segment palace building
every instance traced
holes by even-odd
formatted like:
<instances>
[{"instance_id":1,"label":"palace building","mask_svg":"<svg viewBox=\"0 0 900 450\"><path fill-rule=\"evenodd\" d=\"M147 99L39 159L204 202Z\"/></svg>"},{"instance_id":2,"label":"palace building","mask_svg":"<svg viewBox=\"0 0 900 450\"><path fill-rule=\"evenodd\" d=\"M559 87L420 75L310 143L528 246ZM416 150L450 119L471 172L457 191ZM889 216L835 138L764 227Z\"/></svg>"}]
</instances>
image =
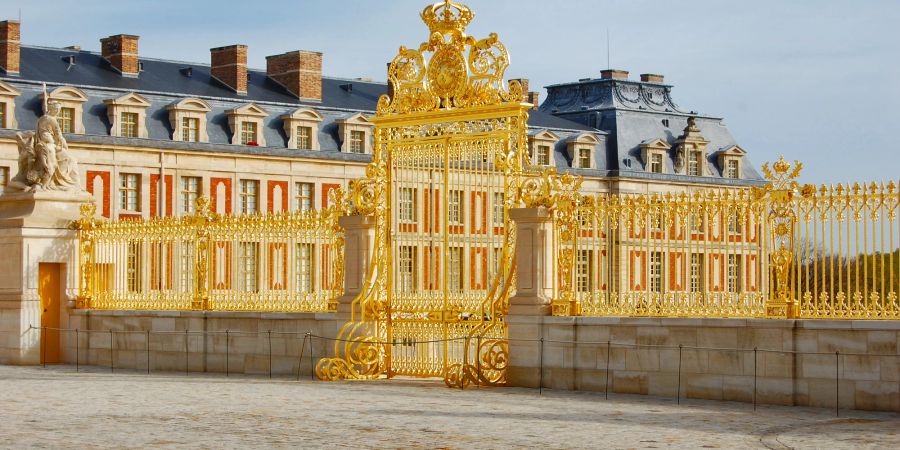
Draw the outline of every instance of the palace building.
<instances>
[{"instance_id":1,"label":"palace building","mask_svg":"<svg viewBox=\"0 0 900 450\"><path fill-rule=\"evenodd\" d=\"M96 198L98 214L108 218L169 216L191 213L196 197L209 195L215 212L227 214L313 209L326 205L329 191L363 175L372 153L372 124L366 119L374 115L378 98L389 91L387 83L358 78L336 78L322 75L322 53L300 50L267 57L266 70L247 68L247 46L235 45L211 48L209 64L149 58L139 54L139 36L121 34L103 38L99 54L76 47L50 48L21 45L19 21L0 21L0 184L5 185L17 171L16 131L34 129L45 95L61 104L60 123L73 154L78 159L84 188ZM582 175L586 191L628 193L739 187L760 184L761 178L720 119L677 107L661 75L643 74L639 81L628 79L628 71L604 70L600 77L548 86L548 98L529 114L529 135L532 163ZM528 100L537 106L540 95L529 91ZM527 93L527 80L520 80Z\"/></svg>"}]
</instances>

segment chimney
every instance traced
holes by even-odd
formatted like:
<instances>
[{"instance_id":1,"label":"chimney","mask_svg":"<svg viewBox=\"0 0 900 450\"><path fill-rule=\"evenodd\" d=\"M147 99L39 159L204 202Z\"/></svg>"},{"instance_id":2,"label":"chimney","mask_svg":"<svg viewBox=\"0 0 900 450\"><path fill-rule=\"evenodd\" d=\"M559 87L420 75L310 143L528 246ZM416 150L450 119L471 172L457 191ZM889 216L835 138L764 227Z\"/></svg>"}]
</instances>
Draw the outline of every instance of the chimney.
<instances>
[{"instance_id":1,"label":"chimney","mask_svg":"<svg viewBox=\"0 0 900 450\"><path fill-rule=\"evenodd\" d=\"M648 74L641 74L640 76L642 82L653 83L660 83L660 84L664 83L664 76L657 74L652 74L646 73Z\"/></svg>"},{"instance_id":2,"label":"chimney","mask_svg":"<svg viewBox=\"0 0 900 450\"><path fill-rule=\"evenodd\" d=\"M280 84L293 94L301 99L322 101L322 52L299 50L276 55L266 56L268 77Z\"/></svg>"},{"instance_id":3,"label":"chimney","mask_svg":"<svg viewBox=\"0 0 900 450\"><path fill-rule=\"evenodd\" d=\"M230 88L240 95L247 95L248 76L247 71L247 46L239 44L210 49L211 57L211 75L216 79Z\"/></svg>"},{"instance_id":4,"label":"chimney","mask_svg":"<svg viewBox=\"0 0 900 450\"><path fill-rule=\"evenodd\" d=\"M138 59L138 44L139 36L133 35L120 34L101 39L101 49L102 57L107 60L110 64L124 76L131 77L137 77L140 71L140 67Z\"/></svg>"},{"instance_id":5,"label":"chimney","mask_svg":"<svg viewBox=\"0 0 900 450\"><path fill-rule=\"evenodd\" d=\"M612 69L609 69L601 71L601 79L620 79L627 80L629 72L628 71Z\"/></svg>"},{"instance_id":6,"label":"chimney","mask_svg":"<svg viewBox=\"0 0 900 450\"><path fill-rule=\"evenodd\" d=\"M8 20L0 22L0 68L4 69L7 75L18 74L20 69L20 23L17 21Z\"/></svg>"},{"instance_id":7,"label":"chimney","mask_svg":"<svg viewBox=\"0 0 900 450\"><path fill-rule=\"evenodd\" d=\"M526 102L531 104L533 105L533 109L538 109L539 105L539 101L540 93L535 91L531 91L527 93L526 98Z\"/></svg>"}]
</instances>

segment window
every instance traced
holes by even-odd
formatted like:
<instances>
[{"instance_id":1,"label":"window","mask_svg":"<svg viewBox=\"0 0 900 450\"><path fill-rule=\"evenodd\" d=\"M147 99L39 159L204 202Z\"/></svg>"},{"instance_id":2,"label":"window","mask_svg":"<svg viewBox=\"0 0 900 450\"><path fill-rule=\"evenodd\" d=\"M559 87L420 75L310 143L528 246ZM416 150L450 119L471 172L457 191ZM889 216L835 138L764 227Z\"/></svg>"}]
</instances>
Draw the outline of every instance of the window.
<instances>
[{"instance_id":1,"label":"window","mask_svg":"<svg viewBox=\"0 0 900 450\"><path fill-rule=\"evenodd\" d=\"M259 244L256 242L241 242L239 246L238 265L240 289L245 292L258 292L258 271L259 263L258 256Z\"/></svg>"},{"instance_id":2,"label":"window","mask_svg":"<svg viewBox=\"0 0 900 450\"><path fill-rule=\"evenodd\" d=\"M538 145L535 157L535 164L540 165L550 165L550 146L546 145Z\"/></svg>"},{"instance_id":3,"label":"window","mask_svg":"<svg viewBox=\"0 0 900 450\"><path fill-rule=\"evenodd\" d=\"M297 149L312 149L312 128L308 126L298 126L296 130L297 134Z\"/></svg>"},{"instance_id":4,"label":"window","mask_svg":"<svg viewBox=\"0 0 900 450\"><path fill-rule=\"evenodd\" d=\"M690 267L690 291L693 293L698 293L703 292L703 276L704 272L703 255L695 253L691 254Z\"/></svg>"},{"instance_id":5,"label":"window","mask_svg":"<svg viewBox=\"0 0 900 450\"><path fill-rule=\"evenodd\" d=\"M662 212L657 212L659 213L652 214L650 219L650 223L651 231L655 232L659 232L663 231L664 225L664 218Z\"/></svg>"},{"instance_id":6,"label":"window","mask_svg":"<svg viewBox=\"0 0 900 450\"><path fill-rule=\"evenodd\" d=\"M313 209L313 199L314 185L311 183L300 182L296 183L297 191L297 211L309 211Z\"/></svg>"},{"instance_id":7,"label":"window","mask_svg":"<svg viewBox=\"0 0 900 450\"><path fill-rule=\"evenodd\" d=\"M452 190L449 192L448 211L448 223L453 224L462 224L464 219L464 206L463 191L457 190Z\"/></svg>"},{"instance_id":8,"label":"window","mask_svg":"<svg viewBox=\"0 0 900 450\"><path fill-rule=\"evenodd\" d=\"M141 292L141 242L133 240L127 243L126 252L126 286L129 292Z\"/></svg>"},{"instance_id":9,"label":"window","mask_svg":"<svg viewBox=\"0 0 900 450\"><path fill-rule=\"evenodd\" d=\"M399 263L398 267L399 273L399 286L400 292L415 292L417 289L417 283L416 276L417 266L416 262L417 256L416 247L410 246L401 246L399 249Z\"/></svg>"},{"instance_id":10,"label":"window","mask_svg":"<svg viewBox=\"0 0 900 450\"><path fill-rule=\"evenodd\" d=\"M240 210L242 214L254 214L258 212L259 181L255 180L240 180Z\"/></svg>"},{"instance_id":11,"label":"window","mask_svg":"<svg viewBox=\"0 0 900 450\"><path fill-rule=\"evenodd\" d=\"M9 170L11 170L7 167L0 167L0 187L6 187L9 181Z\"/></svg>"},{"instance_id":12,"label":"window","mask_svg":"<svg viewBox=\"0 0 900 450\"><path fill-rule=\"evenodd\" d=\"M123 112L120 116L121 126L120 128L122 137L132 137L130 138L138 137L138 114L131 112Z\"/></svg>"},{"instance_id":13,"label":"window","mask_svg":"<svg viewBox=\"0 0 900 450\"><path fill-rule=\"evenodd\" d=\"M7 128L6 119L6 112L7 106L5 102L0 102L0 128Z\"/></svg>"},{"instance_id":14,"label":"window","mask_svg":"<svg viewBox=\"0 0 900 450\"><path fill-rule=\"evenodd\" d=\"M576 264L575 279L577 292L591 292L593 289L593 281L592 277L593 271L593 250L579 250L576 259Z\"/></svg>"},{"instance_id":15,"label":"window","mask_svg":"<svg viewBox=\"0 0 900 450\"><path fill-rule=\"evenodd\" d=\"M726 166L726 178L739 179L739 164L737 160L732 159L727 161Z\"/></svg>"},{"instance_id":16,"label":"window","mask_svg":"<svg viewBox=\"0 0 900 450\"><path fill-rule=\"evenodd\" d=\"M399 219L401 222L412 223L416 221L416 188L400 188L399 191L398 207L399 213Z\"/></svg>"},{"instance_id":17,"label":"window","mask_svg":"<svg viewBox=\"0 0 900 450\"><path fill-rule=\"evenodd\" d=\"M61 107L57 119L59 125L63 133L74 133L74 123L75 109L71 107Z\"/></svg>"},{"instance_id":18,"label":"window","mask_svg":"<svg viewBox=\"0 0 900 450\"><path fill-rule=\"evenodd\" d=\"M257 142L257 123L250 121L242 121L241 124L241 128L240 132L241 138L240 142L244 145L247 145L251 143L256 144Z\"/></svg>"},{"instance_id":19,"label":"window","mask_svg":"<svg viewBox=\"0 0 900 450\"><path fill-rule=\"evenodd\" d=\"M193 242L185 241L181 243L181 293L190 293L194 292L194 273L195 267Z\"/></svg>"},{"instance_id":20,"label":"window","mask_svg":"<svg viewBox=\"0 0 900 450\"><path fill-rule=\"evenodd\" d=\"M299 243L297 250L297 288L300 293L309 293L313 292L314 284L314 268L313 264L314 258L314 248L312 243Z\"/></svg>"},{"instance_id":21,"label":"window","mask_svg":"<svg viewBox=\"0 0 900 450\"><path fill-rule=\"evenodd\" d=\"M200 119L192 117L183 117L182 120L182 141L189 142L199 142L199 129Z\"/></svg>"},{"instance_id":22,"label":"window","mask_svg":"<svg viewBox=\"0 0 900 450\"><path fill-rule=\"evenodd\" d=\"M663 155L658 153L652 153L650 156L650 171L654 173L663 173Z\"/></svg>"},{"instance_id":23,"label":"window","mask_svg":"<svg viewBox=\"0 0 900 450\"><path fill-rule=\"evenodd\" d=\"M196 201L201 194L201 181L200 177L187 177L181 177L181 191L182 211L186 214L191 214L195 213Z\"/></svg>"},{"instance_id":24,"label":"window","mask_svg":"<svg viewBox=\"0 0 900 450\"><path fill-rule=\"evenodd\" d=\"M663 269L663 254L660 252L650 252L650 262L649 266L650 272L650 278L649 283L650 291L656 293L661 293L663 285L662 284L663 277L662 273Z\"/></svg>"},{"instance_id":25,"label":"window","mask_svg":"<svg viewBox=\"0 0 900 450\"><path fill-rule=\"evenodd\" d=\"M365 137L366 133L364 131L354 130L350 132L350 144L349 149L351 153L364 153L365 149Z\"/></svg>"},{"instance_id":26,"label":"window","mask_svg":"<svg viewBox=\"0 0 900 450\"><path fill-rule=\"evenodd\" d=\"M493 195L492 216L494 225L500 227L504 226L505 220L505 198L504 193L500 192L494 192Z\"/></svg>"},{"instance_id":27,"label":"window","mask_svg":"<svg viewBox=\"0 0 900 450\"><path fill-rule=\"evenodd\" d=\"M140 198L139 194L140 190L140 174L122 174L120 177L120 189L119 193L120 201L120 209L125 211L136 212L140 211Z\"/></svg>"},{"instance_id":28,"label":"window","mask_svg":"<svg viewBox=\"0 0 900 450\"><path fill-rule=\"evenodd\" d=\"M688 175L693 176L701 176L701 168L702 152L694 150L688 152Z\"/></svg>"},{"instance_id":29,"label":"window","mask_svg":"<svg viewBox=\"0 0 900 450\"><path fill-rule=\"evenodd\" d=\"M578 151L578 156L577 167L586 169L591 167L591 149L587 148L580 148Z\"/></svg>"},{"instance_id":30,"label":"window","mask_svg":"<svg viewBox=\"0 0 900 450\"><path fill-rule=\"evenodd\" d=\"M493 280L499 273L501 265L502 255L502 248L496 247L492 249L492 256L491 271L489 274L489 280Z\"/></svg>"},{"instance_id":31,"label":"window","mask_svg":"<svg viewBox=\"0 0 900 450\"><path fill-rule=\"evenodd\" d=\"M447 289L454 291L461 291L463 288L463 251L463 247L448 247L448 267L449 271L448 278L449 276Z\"/></svg>"},{"instance_id":32,"label":"window","mask_svg":"<svg viewBox=\"0 0 900 450\"><path fill-rule=\"evenodd\" d=\"M704 226L705 222L702 215L696 214L698 215L691 215L689 219L690 228L691 232L698 233L704 233Z\"/></svg>"},{"instance_id":33,"label":"window","mask_svg":"<svg viewBox=\"0 0 900 450\"><path fill-rule=\"evenodd\" d=\"M740 285L741 260L739 255L730 254L727 258L727 291L733 293L739 293Z\"/></svg>"},{"instance_id":34,"label":"window","mask_svg":"<svg viewBox=\"0 0 900 450\"><path fill-rule=\"evenodd\" d=\"M740 214L736 211L729 215L728 226L728 230L730 234L740 234L742 231L742 222Z\"/></svg>"}]
</instances>

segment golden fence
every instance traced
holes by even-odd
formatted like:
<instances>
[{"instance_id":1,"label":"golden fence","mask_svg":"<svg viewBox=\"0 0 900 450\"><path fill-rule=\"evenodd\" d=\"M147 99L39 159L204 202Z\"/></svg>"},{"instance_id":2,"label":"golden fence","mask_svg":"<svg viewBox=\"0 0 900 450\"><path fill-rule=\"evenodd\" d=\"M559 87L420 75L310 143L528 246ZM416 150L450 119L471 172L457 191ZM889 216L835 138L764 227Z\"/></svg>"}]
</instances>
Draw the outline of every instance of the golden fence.
<instances>
[{"instance_id":1,"label":"golden fence","mask_svg":"<svg viewBox=\"0 0 900 450\"><path fill-rule=\"evenodd\" d=\"M343 232L336 222L342 207L334 205L326 210L254 215L219 215L210 213L208 199L199 198L194 215L143 220L96 220L94 203L85 204L76 227L79 231L80 291L77 306L81 308L139 310L299 311L333 311L337 297L343 292ZM339 198L332 205L343 204Z\"/></svg>"},{"instance_id":2,"label":"golden fence","mask_svg":"<svg viewBox=\"0 0 900 450\"><path fill-rule=\"evenodd\" d=\"M895 184L815 186L796 183L801 164L790 165L782 159L764 170L771 183L762 188L686 194L616 195L585 195L573 190L556 194L553 209L554 269L553 314L560 315L705 317L759 317L881 319L900 319L897 289L900 282L900 225L897 214L900 195Z\"/></svg>"}]
</instances>

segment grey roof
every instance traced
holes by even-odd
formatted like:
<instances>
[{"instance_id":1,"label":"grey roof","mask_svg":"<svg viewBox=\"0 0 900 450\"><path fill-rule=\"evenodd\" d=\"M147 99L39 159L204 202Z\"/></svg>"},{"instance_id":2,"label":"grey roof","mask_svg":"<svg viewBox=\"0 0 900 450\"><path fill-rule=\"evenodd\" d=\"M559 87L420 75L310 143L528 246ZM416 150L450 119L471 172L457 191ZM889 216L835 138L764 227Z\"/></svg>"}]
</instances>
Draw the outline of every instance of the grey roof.
<instances>
[{"instance_id":1,"label":"grey roof","mask_svg":"<svg viewBox=\"0 0 900 450\"><path fill-rule=\"evenodd\" d=\"M619 176L630 176L646 172L641 156L640 143L660 139L672 146L666 163L667 171L672 174L675 154L674 143L686 126L688 117L694 116L704 138L708 141L707 154L710 165L713 169L713 177L722 178L722 169L718 165L718 152L737 143L720 118L698 114L679 107L671 98L672 85L616 79L585 79L578 82L547 86L548 96L540 107L541 111L597 128L609 133L607 142L606 167ZM743 166L743 178L749 180L759 180L763 179L748 161Z\"/></svg>"}]
</instances>

